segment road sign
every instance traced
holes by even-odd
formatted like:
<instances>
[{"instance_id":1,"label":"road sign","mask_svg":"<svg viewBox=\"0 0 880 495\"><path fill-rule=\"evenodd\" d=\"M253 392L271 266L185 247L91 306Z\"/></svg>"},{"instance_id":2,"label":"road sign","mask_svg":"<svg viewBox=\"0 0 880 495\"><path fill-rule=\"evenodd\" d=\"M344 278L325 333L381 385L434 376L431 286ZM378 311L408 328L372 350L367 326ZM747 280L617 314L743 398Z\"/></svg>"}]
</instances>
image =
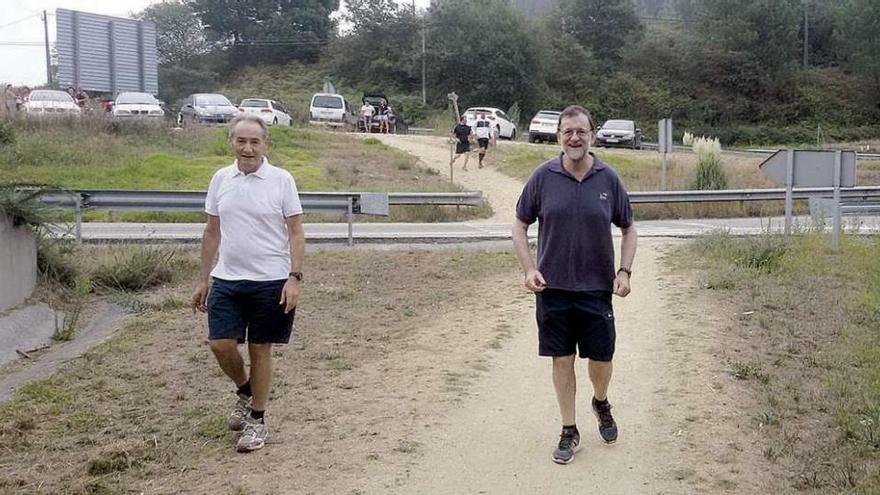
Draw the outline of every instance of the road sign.
<instances>
[{"instance_id":1,"label":"road sign","mask_svg":"<svg viewBox=\"0 0 880 495\"><path fill-rule=\"evenodd\" d=\"M58 85L81 87L86 90L113 93L121 91L136 91L158 94L158 68L156 44L156 26L153 22L101 15L59 8L56 12L58 67Z\"/></svg>"},{"instance_id":2,"label":"road sign","mask_svg":"<svg viewBox=\"0 0 880 495\"><path fill-rule=\"evenodd\" d=\"M794 150L793 174L792 187L834 187L835 150ZM783 186L787 185L788 150L781 150L772 155L759 166L762 172L779 185ZM854 187L856 183L856 153L852 151L843 151L841 155L842 165L840 180L840 187Z\"/></svg>"},{"instance_id":3,"label":"road sign","mask_svg":"<svg viewBox=\"0 0 880 495\"><path fill-rule=\"evenodd\" d=\"M658 120L658 151L662 153L668 153L673 151L672 126L672 120L669 118Z\"/></svg>"}]
</instances>

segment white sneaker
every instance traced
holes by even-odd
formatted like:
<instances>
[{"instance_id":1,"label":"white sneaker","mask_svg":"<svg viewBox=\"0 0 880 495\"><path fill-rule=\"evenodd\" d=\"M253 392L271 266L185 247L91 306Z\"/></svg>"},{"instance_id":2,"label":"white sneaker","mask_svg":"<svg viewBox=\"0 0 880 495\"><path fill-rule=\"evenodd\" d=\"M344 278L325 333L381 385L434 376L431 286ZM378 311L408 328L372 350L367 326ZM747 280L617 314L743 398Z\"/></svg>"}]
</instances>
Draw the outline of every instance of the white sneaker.
<instances>
[{"instance_id":1,"label":"white sneaker","mask_svg":"<svg viewBox=\"0 0 880 495\"><path fill-rule=\"evenodd\" d=\"M247 417L241 437L237 440L236 449L239 452L248 452L260 449L264 446L268 433L268 427L265 421L265 416L262 422L249 417Z\"/></svg>"}]
</instances>

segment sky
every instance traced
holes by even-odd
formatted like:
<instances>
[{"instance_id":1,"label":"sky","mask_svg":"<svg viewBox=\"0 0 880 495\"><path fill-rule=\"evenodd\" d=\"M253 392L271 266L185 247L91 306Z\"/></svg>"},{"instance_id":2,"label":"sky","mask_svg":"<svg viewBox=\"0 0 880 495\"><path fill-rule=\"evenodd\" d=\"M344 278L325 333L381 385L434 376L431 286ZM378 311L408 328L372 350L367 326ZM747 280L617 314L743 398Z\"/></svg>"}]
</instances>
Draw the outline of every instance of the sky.
<instances>
[{"instance_id":1,"label":"sky","mask_svg":"<svg viewBox=\"0 0 880 495\"><path fill-rule=\"evenodd\" d=\"M161 2L158 0L0 0L0 82L4 87L7 82L16 85L24 84L33 86L46 83L46 68L44 40L44 30L41 15L44 9L49 13L49 35L50 45L55 41L55 8L62 8L112 16L129 17L131 13L138 12L152 4ZM426 8L430 0L415 0L417 8ZM404 0L408 4L413 0Z\"/></svg>"}]
</instances>

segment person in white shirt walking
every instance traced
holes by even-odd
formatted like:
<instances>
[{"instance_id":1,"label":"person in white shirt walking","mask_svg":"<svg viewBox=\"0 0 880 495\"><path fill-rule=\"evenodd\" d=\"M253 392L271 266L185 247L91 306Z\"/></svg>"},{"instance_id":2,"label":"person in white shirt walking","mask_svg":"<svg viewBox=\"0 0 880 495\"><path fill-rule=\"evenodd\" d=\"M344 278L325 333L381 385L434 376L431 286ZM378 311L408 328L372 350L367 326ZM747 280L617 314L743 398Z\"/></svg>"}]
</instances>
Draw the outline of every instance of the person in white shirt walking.
<instances>
[{"instance_id":1,"label":"person in white shirt walking","mask_svg":"<svg viewBox=\"0 0 880 495\"><path fill-rule=\"evenodd\" d=\"M478 156L479 160L478 167L483 169L483 161L489 146L489 142L492 136L492 129L490 121L486 117L486 113L481 113L478 120L475 122L474 133L476 136L479 149L478 150Z\"/></svg>"},{"instance_id":2,"label":"person in white shirt walking","mask_svg":"<svg viewBox=\"0 0 880 495\"><path fill-rule=\"evenodd\" d=\"M375 110L373 106L365 100L362 102L364 103L360 110L361 120L363 127L365 133L371 133L371 129L372 121Z\"/></svg>"},{"instance_id":3,"label":"person in white shirt walking","mask_svg":"<svg viewBox=\"0 0 880 495\"><path fill-rule=\"evenodd\" d=\"M294 179L288 171L271 165L265 157L269 142L267 126L259 117L241 116L233 119L229 127L230 142L236 161L213 174L206 200L207 224L202 238L201 269L192 300L193 311L207 312L210 347L221 368L237 387L237 399L227 422L230 429L242 432L235 446L239 453L262 449L269 433L265 416L272 379L272 345L289 343L301 284L305 243L302 219L303 211ZM249 373L238 348L241 343L247 343L250 365Z\"/></svg>"}]
</instances>

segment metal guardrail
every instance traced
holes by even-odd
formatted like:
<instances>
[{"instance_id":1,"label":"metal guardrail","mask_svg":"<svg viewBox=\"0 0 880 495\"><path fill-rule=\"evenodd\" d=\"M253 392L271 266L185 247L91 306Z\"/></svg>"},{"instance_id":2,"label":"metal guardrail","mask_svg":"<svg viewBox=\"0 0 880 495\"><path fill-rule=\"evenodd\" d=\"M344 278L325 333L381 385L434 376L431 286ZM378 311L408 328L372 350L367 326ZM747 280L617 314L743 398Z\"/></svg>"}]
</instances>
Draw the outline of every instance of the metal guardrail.
<instances>
[{"instance_id":1,"label":"metal guardrail","mask_svg":"<svg viewBox=\"0 0 880 495\"><path fill-rule=\"evenodd\" d=\"M78 191L50 192L40 195L40 201L47 206L62 208L73 208L75 212L75 232L77 240L81 239L82 212L86 210L96 209L123 211L204 211L206 191L146 191L124 190L80 190ZM388 205L428 205L479 206L485 203L481 191L470 192L431 193L313 192L300 192L299 196L305 213L343 213L347 216L349 244L353 244L353 214L388 215Z\"/></svg>"},{"instance_id":2,"label":"metal guardrail","mask_svg":"<svg viewBox=\"0 0 880 495\"><path fill-rule=\"evenodd\" d=\"M629 193L631 203L636 204L729 201L773 201L785 199L785 189L774 189L713 190L687 191L659 191L647 192L635 191ZM872 199L880 199L880 186L865 186L850 188L841 188L841 199L865 201ZM815 197L830 197L833 193L833 188L829 187L822 188L797 188L793 190L793 199L807 199Z\"/></svg>"},{"instance_id":3,"label":"metal guardrail","mask_svg":"<svg viewBox=\"0 0 880 495\"><path fill-rule=\"evenodd\" d=\"M755 155L771 155L779 151L778 149L740 148L723 148L721 152L728 153ZM864 160L880 160L880 153L856 152L857 159ZM692 153L693 151L691 147L677 144L673 146L673 152L681 152ZM642 141L641 145L643 149L658 149L658 143Z\"/></svg>"}]
</instances>

